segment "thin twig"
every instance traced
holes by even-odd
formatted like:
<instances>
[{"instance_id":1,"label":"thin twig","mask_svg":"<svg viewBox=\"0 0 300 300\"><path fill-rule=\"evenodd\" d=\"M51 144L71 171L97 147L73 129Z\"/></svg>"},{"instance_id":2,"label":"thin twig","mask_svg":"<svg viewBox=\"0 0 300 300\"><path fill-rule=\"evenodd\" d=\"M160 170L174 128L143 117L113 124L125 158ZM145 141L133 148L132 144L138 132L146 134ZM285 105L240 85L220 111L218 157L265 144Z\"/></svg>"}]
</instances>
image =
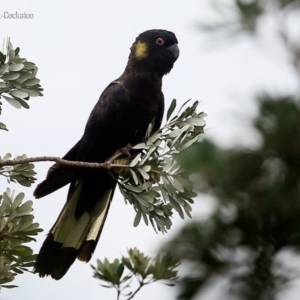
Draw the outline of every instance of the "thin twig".
<instances>
[{"instance_id":1,"label":"thin twig","mask_svg":"<svg viewBox=\"0 0 300 300\"><path fill-rule=\"evenodd\" d=\"M121 291L118 285L117 292L117 300L121 299L120 298Z\"/></svg>"},{"instance_id":2,"label":"thin twig","mask_svg":"<svg viewBox=\"0 0 300 300\"><path fill-rule=\"evenodd\" d=\"M98 168L111 169L114 168L127 168L130 166L126 165L118 164L114 164L109 162L101 163L94 163L78 161L71 161L63 159L59 157L47 156L42 156L38 157L32 157L19 159L0 161L0 167L6 166L10 166L34 162L51 161L64 165L72 167L77 167Z\"/></svg>"},{"instance_id":3,"label":"thin twig","mask_svg":"<svg viewBox=\"0 0 300 300\"><path fill-rule=\"evenodd\" d=\"M133 298L139 291L144 285L144 282L142 281L138 282L140 283L140 285L134 293L128 298L126 299L128 300L133 299Z\"/></svg>"}]
</instances>

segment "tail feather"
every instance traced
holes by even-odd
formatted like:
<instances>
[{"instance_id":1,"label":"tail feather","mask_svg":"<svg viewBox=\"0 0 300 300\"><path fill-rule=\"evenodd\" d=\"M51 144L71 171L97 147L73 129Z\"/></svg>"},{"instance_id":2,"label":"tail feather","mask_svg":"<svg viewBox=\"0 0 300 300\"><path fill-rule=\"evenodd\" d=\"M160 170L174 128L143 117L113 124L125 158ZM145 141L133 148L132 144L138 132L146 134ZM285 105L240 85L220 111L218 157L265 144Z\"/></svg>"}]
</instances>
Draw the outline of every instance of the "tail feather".
<instances>
[{"instance_id":1,"label":"tail feather","mask_svg":"<svg viewBox=\"0 0 300 300\"><path fill-rule=\"evenodd\" d=\"M52 229L44 242L36 260L34 273L39 273L40 277L51 275L55 279L59 279L63 277L75 260L77 258L83 261L89 261L96 246L100 236L109 208L115 187L110 187L95 204L91 211L86 211L76 218L76 208L81 195L82 183L78 182L75 187Z\"/></svg>"},{"instance_id":2,"label":"tail feather","mask_svg":"<svg viewBox=\"0 0 300 300\"><path fill-rule=\"evenodd\" d=\"M48 172L45 180L38 185L34 192L34 196L37 198L43 197L55 191L68 184L72 181L75 182L78 175L78 168L74 168L56 163L51 166ZM69 160L76 160L78 151L80 147L81 140L76 143L74 147L70 149L68 153L62 159Z\"/></svg>"},{"instance_id":3,"label":"tail feather","mask_svg":"<svg viewBox=\"0 0 300 300\"><path fill-rule=\"evenodd\" d=\"M34 192L34 195L36 198L40 198L45 196L55 191L68 184L72 181L77 177L76 169L58 164L57 162L56 164L52 165L49 170L46 179L39 184L38 185Z\"/></svg>"}]
</instances>

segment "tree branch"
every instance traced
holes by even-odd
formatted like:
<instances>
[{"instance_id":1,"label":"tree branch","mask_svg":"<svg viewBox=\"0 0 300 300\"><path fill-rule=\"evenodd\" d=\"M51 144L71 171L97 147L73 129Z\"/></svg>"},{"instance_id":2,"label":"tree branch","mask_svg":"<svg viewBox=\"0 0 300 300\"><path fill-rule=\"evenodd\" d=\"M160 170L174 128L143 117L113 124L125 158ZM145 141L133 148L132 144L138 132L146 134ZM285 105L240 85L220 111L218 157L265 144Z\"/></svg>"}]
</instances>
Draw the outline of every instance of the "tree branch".
<instances>
[{"instance_id":1,"label":"tree branch","mask_svg":"<svg viewBox=\"0 0 300 300\"><path fill-rule=\"evenodd\" d=\"M128 300L133 299L135 295L139 292L141 288L145 285L143 281L141 281L139 286L133 294L128 298L126 299Z\"/></svg>"},{"instance_id":2,"label":"tree branch","mask_svg":"<svg viewBox=\"0 0 300 300\"><path fill-rule=\"evenodd\" d=\"M34 157L19 159L0 161L0 168L4 166L9 166L28 163L34 162L51 161L64 165L74 167L98 168L110 169L115 168L128 168L128 166L126 165L118 164L114 164L108 161L109 162L99 163L94 163L78 161L71 161L63 159L59 157L47 156L41 156L39 157Z\"/></svg>"}]
</instances>

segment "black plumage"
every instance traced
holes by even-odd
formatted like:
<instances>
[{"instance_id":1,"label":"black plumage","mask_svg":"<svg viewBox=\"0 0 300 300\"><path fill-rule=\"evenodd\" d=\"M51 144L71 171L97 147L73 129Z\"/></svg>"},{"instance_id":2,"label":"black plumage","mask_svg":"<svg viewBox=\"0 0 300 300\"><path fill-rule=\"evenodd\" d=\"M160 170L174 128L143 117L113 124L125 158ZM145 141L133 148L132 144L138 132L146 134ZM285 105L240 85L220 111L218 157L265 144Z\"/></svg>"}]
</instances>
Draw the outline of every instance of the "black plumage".
<instances>
[{"instance_id":1,"label":"black plumage","mask_svg":"<svg viewBox=\"0 0 300 300\"><path fill-rule=\"evenodd\" d=\"M108 85L101 95L90 115L83 136L79 141L63 158L69 160L91 162L104 162L118 150L128 144L135 145L143 140L149 123L155 118L154 131L160 127L164 110L164 97L161 90L162 84L162 77L170 71L179 54L176 37L173 33L165 30L149 30L139 35L132 46L128 62L124 72L119 78ZM36 198L40 198L70 183L69 191L66 203L56 222L50 231L38 255L35 266L35 271L42 277L50 275L55 279L62 278L76 258L85 261L89 261L95 248L102 230L116 185L116 181L111 176L107 170L69 167L56 164L50 168L46 179L38 185L34 193Z\"/></svg>"}]
</instances>

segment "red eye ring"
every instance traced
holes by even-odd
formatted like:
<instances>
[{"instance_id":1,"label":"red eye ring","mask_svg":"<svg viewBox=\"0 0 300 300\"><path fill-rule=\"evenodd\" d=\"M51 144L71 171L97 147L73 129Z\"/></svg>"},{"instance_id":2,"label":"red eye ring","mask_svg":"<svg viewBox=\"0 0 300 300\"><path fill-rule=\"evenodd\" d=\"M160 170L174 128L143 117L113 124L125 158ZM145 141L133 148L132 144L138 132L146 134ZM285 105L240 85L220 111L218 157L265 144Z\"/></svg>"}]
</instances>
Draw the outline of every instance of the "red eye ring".
<instances>
[{"instance_id":1,"label":"red eye ring","mask_svg":"<svg viewBox=\"0 0 300 300\"><path fill-rule=\"evenodd\" d=\"M164 40L162 38L158 38L156 41L156 45L157 44L161 46L164 45Z\"/></svg>"}]
</instances>

